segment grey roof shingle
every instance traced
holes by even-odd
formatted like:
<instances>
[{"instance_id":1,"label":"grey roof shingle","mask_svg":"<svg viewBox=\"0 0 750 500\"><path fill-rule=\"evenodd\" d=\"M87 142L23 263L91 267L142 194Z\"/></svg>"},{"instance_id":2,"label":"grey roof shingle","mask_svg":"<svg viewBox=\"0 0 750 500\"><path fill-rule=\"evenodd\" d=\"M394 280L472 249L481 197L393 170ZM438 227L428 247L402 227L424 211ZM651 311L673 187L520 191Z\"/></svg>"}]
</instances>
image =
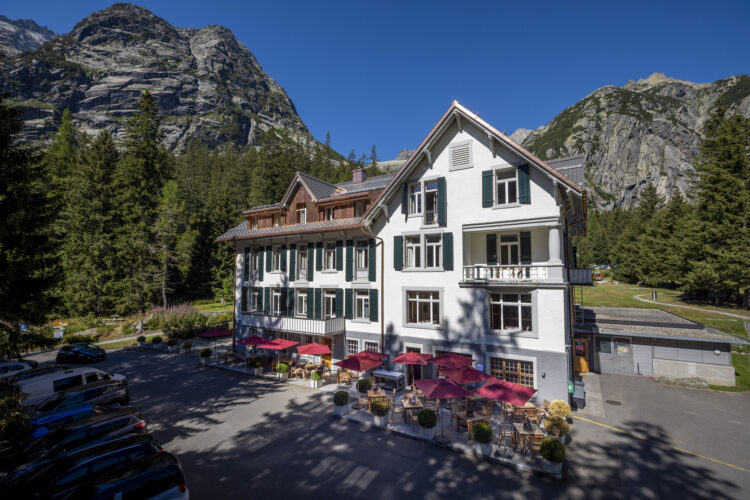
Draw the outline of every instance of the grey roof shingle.
<instances>
[{"instance_id":1,"label":"grey roof shingle","mask_svg":"<svg viewBox=\"0 0 750 500\"><path fill-rule=\"evenodd\" d=\"M575 155L546 161L546 163L557 171L582 187L585 187L585 178L584 171L585 155Z\"/></svg>"},{"instance_id":2,"label":"grey roof shingle","mask_svg":"<svg viewBox=\"0 0 750 500\"><path fill-rule=\"evenodd\" d=\"M289 234L310 233L351 228L360 224L362 218L358 218L336 219L332 220L312 222L251 230L247 229L247 222L245 221L232 228L217 238L216 242L225 241L230 241L266 237L283 236Z\"/></svg>"},{"instance_id":3,"label":"grey roof shingle","mask_svg":"<svg viewBox=\"0 0 750 500\"><path fill-rule=\"evenodd\" d=\"M353 181L349 181L337 184L336 187L343 189L349 194L371 190L385 188L388 183L395 174L385 174L383 175L375 176L371 177L360 183L354 183Z\"/></svg>"},{"instance_id":4,"label":"grey roof shingle","mask_svg":"<svg viewBox=\"0 0 750 500\"><path fill-rule=\"evenodd\" d=\"M336 194L337 190L337 186L300 172L299 176L309 188L314 198L319 199L328 198Z\"/></svg>"}]
</instances>

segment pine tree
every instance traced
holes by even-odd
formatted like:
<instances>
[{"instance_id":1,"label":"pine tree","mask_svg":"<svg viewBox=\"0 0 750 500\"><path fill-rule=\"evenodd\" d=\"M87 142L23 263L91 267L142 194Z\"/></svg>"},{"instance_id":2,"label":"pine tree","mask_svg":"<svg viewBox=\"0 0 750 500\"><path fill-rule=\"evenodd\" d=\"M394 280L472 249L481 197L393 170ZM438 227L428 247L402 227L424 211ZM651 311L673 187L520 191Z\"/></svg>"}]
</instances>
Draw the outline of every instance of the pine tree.
<instances>
[{"instance_id":1,"label":"pine tree","mask_svg":"<svg viewBox=\"0 0 750 500\"><path fill-rule=\"evenodd\" d=\"M44 319L51 301L49 293L57 278L54 274L54 257L49 235L50 225L53 219L52 207L46 193L49 179L34 150L14 144L22 126L18 112L6 104L6 96L0 94L0 355L10 358L20 356L21 335L19 329L19 323L40 324Z\"/></svg>"},{"instance_id":2,"label":"pine tree","mask_svg":"<svg viewBox=\"0 0 750 500\"><path fill-rule=\"evenodd\" d=\"M116 267L117 259L116 239L118 232L118 222L113 177L118 164L119 155L111 134L106 130L100 132L92 144L84 149L81 160L70 166L62 223L64 237L61 251L64 274L63 300L69 312L80 315L93 314L99 315L111 313L115 309L116 283L119 278Z\"/></svg>"},{"instance_id":3,"label":"pine tree","mask_svg":"<svg viewBox=\"0 0 750 500\"><path fill-rule=\"evenodd\" d=\"M689 208L679 190L667 205L655 214L639 239L640 273L639 277L645 285L675 288L686 271L686 257L683 244Z\"/></svg>"},{"instance_id":4,"label":"pine tree","mask_svg":"<svg viewBox=\"0 0 750 500\"><path fill-rule=\"evenodd\" d=\"M376 151L376 145L373 145L370 152L369 163L367 167L367 176L374 176L378 174L378 159Z\"/></svg>"}]
</instances>

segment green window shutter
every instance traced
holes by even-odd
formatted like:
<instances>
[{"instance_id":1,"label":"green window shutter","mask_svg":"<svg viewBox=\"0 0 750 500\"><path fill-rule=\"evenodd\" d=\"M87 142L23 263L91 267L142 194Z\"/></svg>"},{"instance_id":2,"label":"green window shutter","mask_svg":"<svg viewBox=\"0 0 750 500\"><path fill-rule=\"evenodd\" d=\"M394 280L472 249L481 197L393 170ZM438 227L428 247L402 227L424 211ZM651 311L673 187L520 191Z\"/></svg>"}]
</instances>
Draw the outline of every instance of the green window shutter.
<instances>
[{"instance_id":1,"label":"green window shutter","mask_svg":"<svg viewBox=\"0 0 750 500\"><path fill-rule=\"evenodd\" d=\"M265 255L266 260L266 271L271 271L272 261L272 247L270 246L266 246L266 252L265 250L266 256Z\"/></svg>"},{"instance_id":2,"label":"green window shutter","mask_svg":"<svg viewBox=\"0 0 750 500\"><path fill-rule=\"evenodd\" d=\"M315 319L321 319L322 315L322 289L316 287L315 292L315 296L314 315Z\"/></svg>"},{"instance_id":3,"label":"green window shutter","mask_svg":"<svg viewBox=\"0 0 750 500\"><path fill-rule=\"evenodd\" d=\"M246 248L244 251L243 266L243 281L249 281L250 277L250 249Z\"/></svg>"},{"instance_id":4,"label":"green window shutter","mask_svg":"<svg viewBox=\"0 0 750 500\"><path fill-rule=\"evenodd\" d=\"M288 288L284 287L280 289L281 294L280 299L280 316L288 316Z\"/></svg>"},{"instance_id":5,"label":"green window shutter","mask_svg":"<svg viewBox=\"0 0 750 500\"><path fill-rule=\"evenodd\" d=\"M322 269L322 254L323 244L322 242L318 242L316 243L315 254L315 267L317 271L321 271Z\"/></svg>"},{"instance_id":6,"label":"green window shutter","mask_svg":"<svg viewBox=\"0 0 750 500\"><path fill-rule=\"evenodd\" d=\"M487 208L492 206L494 202L493 191L493 177L494 175L492 170L482 171L482 207Z\"/></svg>"},{"instance_id":7,"label":"green window shutter","mask_svg":"<svg viewBox=\"0 0 750 500\"><path fill-rule=\"evenodd\" d=\"M258 271L258 281L263 281L264 274L264 253L262 247L257 249L258 255L258 264L259 262Z\"/></svg>"},{"instance_id":8,"label":"green window shutter","mask_svg":"<svg viewBox=\"0 0 750 500\"><path fill-rule=\"evenodd\" d=\"M497 265L497 238L495 234L486 234L486 261L487 265Z\"/></svg>"},{"instance_id":9,"label":"green window shutter","mask_svg":"<svg viewBox=\"0 0 750 500\"><path fill-rule=\"evenodd\" d=\"M314 318L314 307L315 303L314 298L314 288L307 288L307 318L310 319Z\"/></svg>"},{"instance_id":10,"label":"green window shutter","mask_svg":"<svg viewBox=\"0 0 750 500\"><path fill-rule=\"evenodd\" d=\"M377 269L376 264L376 241L374 238L370 238L368 242L369 243L368 254L368 280L372 282L376 280L376 273Z\"/></svg>"},{"instance_id":11,"label":"green window shutter","mask_svg":"<svg viewBox=\"0 0 750 500\"><path fill-rule=\"evenodd\" d=\"M444 177L437 178L437 193L438 201L437 214L438 226L446 226L447 216L447 208L446 185L446 181Z\"/></svg>"},{"instance_id":12,"label":"green window shutter","mask_svg":"<svg viewBox=\"0 0 750 500\"><path fill-rule=\"evenodd\" d=\"M454 266L453 257L453 234L450 232L445 232L442 236L443 260L443 270L453 270Z\"/></svg>"},{"instance_id":13,"label":"green window shutter","mask_svg":"<svg viewBox=\"0 0 750 500\"><path fill-rule=\"evenodd\" d=\"M258 299L257 310L262 312L264 303L263 296L263 289L261 288L254 288L251 290L256 291L256 289L259 293L258 294Z\"/></svg>"},{"instance_id":14,"label":"green window shutter","mask_svg":"<svg viewBox=\"0 0 750 500\"><path fill-rule=\"evenodd\" d=\"M307 276L307 281L310 282L314 279L314 250L312 245L309 245L307 251L307 265L308 269Z\"/></svg>"},{"instance_id":15,"label":"green window shutter","mask_svg":"<svg viewBox=\"0 0 750 500\"><path fill-rule=\"evenodd\" d=\"M241 311L245 312L246 311L248 310L248 287L242 287L241 296Z\"/></svg>"},{"instance_id":16,"label":"green window shutter","mask_svg":"<svg viewBox=\"0 0 750 500\"><path fill-rule=\"evenodd\" d=\"M353 315L352 313L353 291L352 289L345 289L345 319L352 319Z\"/></svg>"},{"instance_id":17,"label":"green window shutter","mask_svg":"<svg viewBox=\"0 0 750 500\"><path fill-rule=\"evenodd\" d=\"M399 271L403 269L403 236L399 235L394 237L394 253L393 257L394 263L394 269Z\"/></svg>"},{"instance_id":18,"label":"green window shutter","mask_svg":"<svg viewBox=\"0 0 750 500\"><path fill-rule=\"evenodd\" d=\"M406 183L402 183L402 192L401 209L401 213L403 214L407 214L408 212L408 186Z\"/></svg>"},{"instance_id":19,"label":"green window shutter","mask_svg":"<svg viewBox=\"0 0 750 500\"><path fill-rule=\"evenodd\" d=\"M529 164L522 164L517 167L518 181L518 189L519 193L518 197L519 203L524 204L530 204L530 189L529 168Z\"/></svg>"},{"instance_id":20,"label":"green window shutter","mask_svg":"<svg viewBox=\"0 0 750 500\"><path fill-rule=\"evenodd\" d=\"M263 307L264 313L267 317L268 316L270 315L271 305L271 290L269 287L265 287L267 288L264 288L264 300Z\"/></svg>"},{"instance_id":21,"label":"green window shutter","mask_svg":"<svg viewBox=\"0 0 750 500\"><path fill-rule=\"evenodd\" d=\"M296 265L296 244L290 245L289 266L289 281L291 282L295 281Z\"/></svg>"},{"instance_id":22,"label":"green window shutter","mask_svg":"<svg viewBox=\"0 0 750 500\"><path fill-rule=\"evenodd\" d=\"M369 309L370 315L369 319L373 322L377 322L379 318L378 307L379 306L378 301L378 289L369 289Z\"/></svg>"},{"instance_id":23,"label":"green window shutter","mask_svg":"<svg viewBox=\"0 0 750 500\"><path fill-rule=\"evenodd\" d=\"M336 270L339 271L343 270L343 246L344 242L340 240L341 241L336 241Z\"/></svg>"},{"instance_id":24,"label":"green window shutter","mask_svg":"<svg viewBox=\"0 0 750 500\"><path fill-rule=\"evenodd\" d=\"M530 232L526 231L524 232L520 232L520 261L522 265L530 265L532 260L531 253L531 239Z\"/></svg>"},{"instance_id":25,"label":"green window shutter","mask_svg":"<svg viewBox=\"0 0 750 500\"><path fill-rule=\"evenodd\" d=\"M282 245L281 250L280 261L280 269L283 273L287 271L287 249L286 245Z\"/></svg>"},{"instance_id":26,"label":"green window shutter","mask_svg":"<svg viewBox=\"0 0 750 500\"><path fill-rule=\"evenodd\" d=\"M296 311L295 310L295 292L294 288L287 288L287 316L294 316Z\"/></svg>"},{"instance_id":27,"label":"green window shutter","mask_svg":"<svg viewBox=\"0 0 750 500\"><path fill-rule=\"evenodd\" d=\"M336 317L340 318L344 316L343 309L344 311L344 298L343 289L337 288L335 292L335 311Z\"/></svg>"},{"instance_id":28,"label":"green window shutter","mask_svg":"<svg viewBox=\"0 0 750 500\"><path fill-rule=\"evenodd\" d=\"M346 240L346 245L345 268L345 277L346 281L352 281L353 277L353 240Z\"/></svg>"}]
</instances>

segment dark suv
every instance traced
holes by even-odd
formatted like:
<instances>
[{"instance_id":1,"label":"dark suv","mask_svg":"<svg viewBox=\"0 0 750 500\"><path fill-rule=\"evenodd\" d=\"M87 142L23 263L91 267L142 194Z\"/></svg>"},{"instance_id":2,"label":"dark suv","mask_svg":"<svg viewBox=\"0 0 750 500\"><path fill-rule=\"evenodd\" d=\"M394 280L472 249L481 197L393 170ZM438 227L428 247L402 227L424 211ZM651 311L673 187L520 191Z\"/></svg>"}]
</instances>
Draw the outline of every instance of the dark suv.
<instances>
[{"instance_id":1,"label":"dark suv","mask_svg":"<svg viewBox=\"0 0 750 500\"><path fill-rule=\"evenodd\" d=\"M69 345L66 345L61 348L56 357L56 363L88 363L101 361L106 359L107 355L105 350L93 344L73 344Z\"/></svg>"},{"instance_id":2,"label":"dark suv","mask_svg":"<svg viewBox=\"0 0 750 500\"><path fill-rule=\"evenodd\" d=\"M102 380L77 387L60 392L45 401L41 403L35 408L38 413L44 414L80 405L86 403L96 404L102 406L113 405L117 404L124 405L128 404L130 400L127 383L122 380L111 379L107 380Z\"/></svg>"}]
</instances>

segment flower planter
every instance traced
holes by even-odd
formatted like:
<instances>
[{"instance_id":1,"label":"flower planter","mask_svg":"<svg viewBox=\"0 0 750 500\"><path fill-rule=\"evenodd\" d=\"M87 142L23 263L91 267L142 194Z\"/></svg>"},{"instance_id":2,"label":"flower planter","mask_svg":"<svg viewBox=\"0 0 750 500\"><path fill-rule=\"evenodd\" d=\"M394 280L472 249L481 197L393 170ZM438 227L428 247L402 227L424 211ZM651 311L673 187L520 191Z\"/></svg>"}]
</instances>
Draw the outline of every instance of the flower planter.
<instances>
[{"instance_id":1,"label":"flower planter","mask_svg":"<svg viewBox=\"0 0 750 500\"><path fill-rule=\"evenodd\" d=\"M373 415L374 422L375 426L381 428L385 428L387 424L388 420L388 415L382 416Z\"/></svg>"},{"instance_id":2,"label":"flower planter","mask_svg":"<svg viewBox=\"0 0 750 500\"><path fill-rule=\"evenodd\" d=\"M423 427L420 427L422 437L427 440L431 440L434 439L436 428L436 427L427 428Z\"/></svg>"},{"instance_id":3,"label":"flower planter","mask_svg":"<svg viewBox=\"0 0 750 500\"><path fill-rule=\"evenodd\" d=\"M474 449L476 454L480 456L490 456L492 449L492 443L474 443Z\"/></svg>"},{"instance_id":4,"label":"flower planter","mask_svg":"<svg viewBox=\"0 0 750 500\"><path fill-rule=\"evenodd\" d=\"M542 459L542 466L544 471L552 474L559 475L562 470L563 462L554 462Z\"/></svg>"},{"instance_id":5,"label":"flower planter","mask_svg":"<svg viewBox=\"0 0 750 500\"><path fill-rule=\"evenodd\" d=\"M349 410L349 404L348 404L344 406L340 406L334 405L334 414L338 416L343 416L347 414Z\"/></svg>"},{"instance_id":6,"label":"flower planter","mask_svg":"<svg viewBox=\"0 0 750 500\"><path fill-rule=\"evenodd\" d=\"M283 372L277 372L277 379L282 381L286 381L288 378L289 374L287 372L281 373Z\"/></svg>"},{"instance_id":7,"label":"flower planter","mask_svg":"<svg viewBox=\"0 0 750 500\"><path fill-rule=\"evenodd\" d=\"M204 365L208 364L208 359L210 358L202 357L201 358L201 364Z\"/></svg>"},{"instance_id":8,"label":"flower planter","mask_svg":"<svg viewBox=\"0 0 750 500\"><path fill-rule=\"evenodd\" d=\"M138 342L138 346L141 347L142 347L146 346L146 342L145 341L143 342Z\"/></svg>"},{"instance_id":9,"label":"flower planter","mask_svg":"<svg viewBox=\"0 0 750 500\"><path fill-rule=\"evenodd\" d=\"M315 389L319 389L323 384L322 385L323 380L322 379L320 380L310 380L310 387Z\"/></svg>"}]
</instances>

